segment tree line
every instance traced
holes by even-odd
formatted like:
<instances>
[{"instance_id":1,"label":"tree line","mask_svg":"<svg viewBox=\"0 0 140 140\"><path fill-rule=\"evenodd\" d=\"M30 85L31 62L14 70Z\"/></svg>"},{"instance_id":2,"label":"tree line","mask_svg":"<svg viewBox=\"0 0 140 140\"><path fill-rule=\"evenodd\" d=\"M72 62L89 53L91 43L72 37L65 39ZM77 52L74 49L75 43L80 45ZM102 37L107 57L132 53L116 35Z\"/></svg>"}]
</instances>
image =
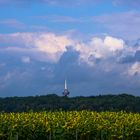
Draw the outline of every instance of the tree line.
<instances>
[{"instance_id":1,"label":"tree line","mask_svg":"<svg viewBox=\"0 0 140 140\"><path fill-rule=\"evenodd\" d=\"M131 95L126 94L114 95L102 95L85 97L81 96L77 97L66 97L58 96L54 94L49 94L51 95L38 96L18 97L12 97L0 98L0 112L27 112L31 111L35 112L46 111L56 111L61 110L66 111L70 111L77 110L75 111L84 110L88 110L100 112L103 111L117 111L136 112L140 112L140 97L138 97Z\"/></svg>"}]
</instances>

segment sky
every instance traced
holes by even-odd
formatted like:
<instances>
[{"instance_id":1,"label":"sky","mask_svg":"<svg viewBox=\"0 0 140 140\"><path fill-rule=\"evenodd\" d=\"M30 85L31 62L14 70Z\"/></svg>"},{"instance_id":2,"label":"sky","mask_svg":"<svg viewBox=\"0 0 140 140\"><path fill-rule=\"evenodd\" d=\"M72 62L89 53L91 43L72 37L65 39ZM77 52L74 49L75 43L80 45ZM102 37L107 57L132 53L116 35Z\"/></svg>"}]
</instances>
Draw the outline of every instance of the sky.
<instances>
[{"instance_id":1,"label":"sky","mask_svg":"<svg viewBox=\"0 0 140 140\"><path fill-rule=\"evenodd\" d=\"M67 79L68 87L71 96L86 96L106 94L117 94L126 93L139 96L140 86L140 7L139 9L140 0L60 0L0 0L0 97L15 96L28 96L45 95L54 93L61 96L64 89L64 80Z\"/></svg>"}]
</instances>

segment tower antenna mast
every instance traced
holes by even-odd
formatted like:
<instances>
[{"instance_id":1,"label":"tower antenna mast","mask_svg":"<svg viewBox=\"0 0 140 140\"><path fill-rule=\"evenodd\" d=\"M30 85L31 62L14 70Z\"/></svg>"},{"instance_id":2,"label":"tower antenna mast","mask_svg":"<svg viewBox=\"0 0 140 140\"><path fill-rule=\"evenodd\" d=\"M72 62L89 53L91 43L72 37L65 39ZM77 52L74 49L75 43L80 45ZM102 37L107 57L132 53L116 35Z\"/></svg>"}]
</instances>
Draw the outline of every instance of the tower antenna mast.
<instances>
[{"instance_id":1,"label":"tower antenna mast","mask_svg":"<svg viewBox=\"0 0 140 140\"><path fill-rule=\"evenodd\" d=\"M65 79L65 85L64 89L67 89L67 81Z\"/></svg>"},{"instance_id":2,"label":"tower antenna mast","mask_svg":"<svg viewBox=\"0 0 140 140\"><path fill-rule=\"evenodd\" d=\"M70 92L68 90L67 84L67 80L65 78L64 89L63 95L66 97L68 96Z\"/></svg>"}]
</instances>

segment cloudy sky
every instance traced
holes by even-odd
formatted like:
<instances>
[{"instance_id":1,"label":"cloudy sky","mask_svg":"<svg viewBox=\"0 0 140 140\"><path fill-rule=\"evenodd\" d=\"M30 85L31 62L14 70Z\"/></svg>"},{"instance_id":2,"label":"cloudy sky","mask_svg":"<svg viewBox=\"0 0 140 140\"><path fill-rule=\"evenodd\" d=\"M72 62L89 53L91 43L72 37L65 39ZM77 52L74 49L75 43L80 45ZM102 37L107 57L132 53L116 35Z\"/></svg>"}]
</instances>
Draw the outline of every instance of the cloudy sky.
<instances>
[{"instance_id":1,"label":"cloudy sky","mask_svg":"<svg viewBox=\"0 0 140 140\"><path fill-rule=\"evenodd\" d=\"M140 0L61 0L0 0L0 97L13 96L18 96L41 95L52 93L62 95L64 84L64 79L67 79L70 92L70 96L88 96L90 95L127 93L135 95L139 95L140 89L140 7L139 9Z\"/></svg>"}]
</instances>

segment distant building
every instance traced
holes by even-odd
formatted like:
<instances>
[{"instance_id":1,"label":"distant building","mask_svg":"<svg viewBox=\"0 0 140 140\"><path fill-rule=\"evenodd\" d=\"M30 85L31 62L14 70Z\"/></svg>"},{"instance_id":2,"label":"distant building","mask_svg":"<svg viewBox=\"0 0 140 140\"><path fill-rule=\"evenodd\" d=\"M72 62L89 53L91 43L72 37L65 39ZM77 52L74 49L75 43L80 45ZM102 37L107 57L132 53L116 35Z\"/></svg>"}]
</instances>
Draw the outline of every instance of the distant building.
<instances>
[{"instance_id":1,"label":"distant building","mask_svg":"<svg viewBox=\"0 0 140 140\"><path fill-rule=\"evenodd\" d=\"M64 90L63 95L67 97L70 93L68 90L67 85L67 81L65 79Z\"/></svg>"}]
</instances>

